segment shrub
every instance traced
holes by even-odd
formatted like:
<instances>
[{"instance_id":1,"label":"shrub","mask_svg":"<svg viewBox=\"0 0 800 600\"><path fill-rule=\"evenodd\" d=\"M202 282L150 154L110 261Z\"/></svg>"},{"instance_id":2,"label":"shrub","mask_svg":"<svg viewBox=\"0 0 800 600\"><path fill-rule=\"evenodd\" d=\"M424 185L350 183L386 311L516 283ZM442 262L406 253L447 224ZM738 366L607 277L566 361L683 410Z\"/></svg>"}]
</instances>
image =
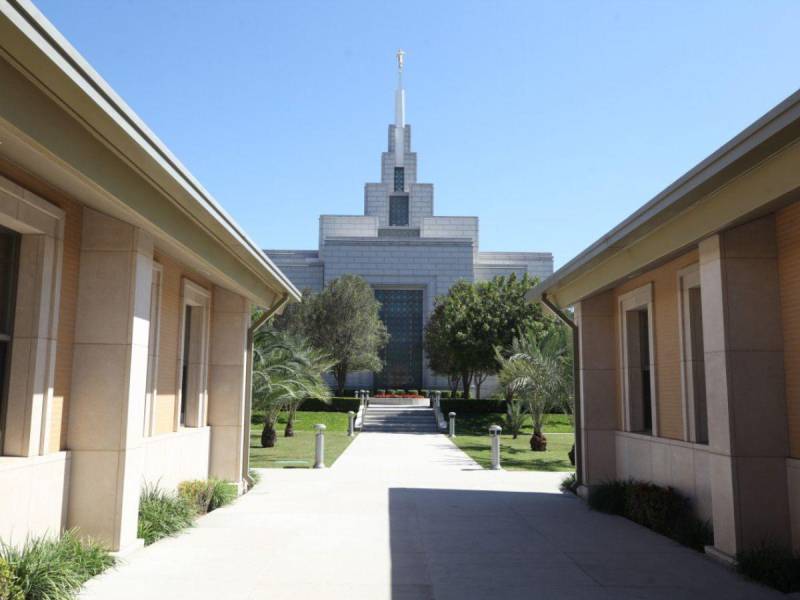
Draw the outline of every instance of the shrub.
<instances>
[{"instance_id":1,"label":"shrub","mask_svg":"<svg viewBox=\"0 0 800 600\"><path fill-rule=\"evenodd\" d=\"M104 547L90 540L81 540L75 531L66 531L61 538L29 538L21 548L4 545L0 548L0 564L5 563L7 567L6 573L8 585L6 590L0 590L7 594L0 597L18 600L71 600L80 589L84 582L115 564L115 560Z\"/></svg>"},{"instance_id":2,"label":"shrub","mask_svg":"<svg viewBox=\"0 0 800 600\"><path fill-rule=\"evenodd\" d=\"M462 397L463 399L463 391L460 390L455 392L455 398L461 399Z\"/></svg>"},{"instance_id":3,"label":"shrub","mask_svg":"<svg viewBox=\"0 0 800 600\"><path fill-rule=\"evenodd\" d=\"M800 592L800 556L794 554L788 549L775 544L765 543L757 547L739 552L736 558L736 567L739 572L752 579L770 586L784 593Z\"/></svg>"},{"instance_id":4,"label":"shrub","mask_svg":"<svg viewBox=\"0 0 800 600\"><path fill-rule=\"evenodd\" d=\"M443 399L441 403L442 411L446 413L452 411L461 414L506 414L506 402L503 400L485 400L463 399Z\"/></svg>"},{"instance_id":5,"label":"shrub","mask_svg":"<svg viewBox=\"0 0 800 600\"><path fill-rule=\"evenodd\" d=\"M441 393L441 398L444 399L450 399L452 395L451 391L449 390L443 390Z\"/></svg>"},{"instance_id":6,"label":"shrub","mask_svg":"<svg viewBox=\"0 0 800 600\"><path fill-rule=\"evenodd\" d=\"M428 397L428 399L431 395L430 390L425 389L421 389L423 390L420 390L420 394L424 397Z\"/></svg>"},{"instance_id":7,"label":"shrub","mask_svg":"<svg viewBox=\"0 0 800 600\"><path fill-rule=\"evenodd\" d=\"M411 389L407 390L407 392L408 394L418 396L419 394L419 390L415 389Z\"/></svg>"},{"instance_id":8,"label":"shrub","mask_svg":"<svg viewBox=\"0 0 800 600\"><path fill-rule=\"evenodd\" d=\"M587 500L589 507L600 512L617 515L624 515L626 504L626 490L629 482L625 481L608 481L591 488Z\"/></svg>"},{"instance_id":9,"label":"shrub","mask_svg":"<svg viewBox=\"0 0 800 600\"><path fill-rule=\"evenodd\" d=\"M674 528L670 537L679 543L702 553L706 546L713 545L714 541L712 524L708 521L699 519L690 513L677 519Z\"/></svg>"},{"instance_id":10,"label":"shrub","mask_svg":"<svg viewBox=\"0 0 800 600\"><path fill-rule=\"evenodd\" d=\"M0 557L0 598L7 600L24 600L23 592L17 585L10 566L4 558Z\"/></svg>"},{"instance_id":11,"label":"shrub","mask_svg":"<svg viewBox=\"0 0 800 600\"><path fill-rule=\"evenodd\" d=\"M577 494L577 480L576 473L570 473L562 480L559 487L562 492L568 492L573 494Z\"/></svg>"},{"instance_id":12,"label":"shrub","mask_svg":"<svg viewBox=\"0 0 800 600\"><path fill-rule=\"evenodd\" d=\"M181 482L178 486L178 495L195 508L197 513L204 514L232 502L237 496L236 487L228 482L213 478L206 480L192 480Z\"/></svg>"},{"instance_id":13,"label":"shrub","mask_svg":"<svg viewBox=\"0 0 800 600\"><path fill-rule=\"evenodd\" d=\"M669 535L675 528L676 522L690 512L688 499L671 487L663 487L650 483L630 481L627 486L625 497L625 515L630 519L663 535Z\"/></svg>"},{"instance_id":14,"label":"shrub","mask_svg":"<svg viewBox=\"0 0 800 600\"><path fill-rule=\"evenodd\" d=\"M196 513L193 505L177 494L161 489L153 485L145 485L140 497L138 528L138 537L144 539L146 546L162 538L171 536L184 529L191 526Z\"/></svg>"},{"instance_id":15,"label":"shrub","mask_svg":"<svg viewBox=\"0 0 800 600\"><path fill-rule=\"evenodd\" d=\"M360 404L360 400L350 397L333 397L328 404L318 399L309 399L304 401L297 410L301 412L339 412L358 411Z\"/></svg>"},{"instance_id":16,"label":"shrub","mask_svg":"<svg viewBox=\"0 0 800 600\"><path fill-rule=\"evenodd\" d=\"M376 394L381 395L385 395L387 392L387 390L385 389L378 389L377 391L376 389Z\"/></svg>"},{"instance_id":17,"label":"shrub","mask_svg":"<svg viewBox=\"0 0 800 600\"><path fill-rule=\"evenodd\" d=\"M684 545L702 552L704 547L713 543L713 531L709 522L698 519L692 512L691 503L687 498L671 487L664 488L651 483L628 480L626 481L609 481L592 488L589 493L588 504L592 509L626 517L663 535L667 536Z\"/></svg>"}]
</instances>

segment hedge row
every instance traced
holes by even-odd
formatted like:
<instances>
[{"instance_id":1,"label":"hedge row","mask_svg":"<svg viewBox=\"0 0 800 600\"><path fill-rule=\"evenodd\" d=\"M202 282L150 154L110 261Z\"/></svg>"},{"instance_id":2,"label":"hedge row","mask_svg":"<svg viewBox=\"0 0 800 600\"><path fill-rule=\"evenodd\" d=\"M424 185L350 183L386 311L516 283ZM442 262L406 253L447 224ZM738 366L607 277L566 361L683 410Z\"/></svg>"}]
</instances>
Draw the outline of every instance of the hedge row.
<instances>
[{"instance_id":1,"label":"hedge row","mask_svg":"<svg viewBox=\"0 0 800 600\"><path fill-rule=\"evenodd\" d=\"M351 411L358 412L361 400L351 397L333 397L328 405L317 399L309 399L303 402L298 410L302 411L327 412L346 412Z\"/></svg>"},{"instance_id":2,"label":"hedge row","mask_svg":"<svg viewBox=\"0 0 800 600\"><path fill-rule=\"evenodd\" d=\"M442 399L441 401L441 409L444 414L451 412L458 414L475 414L506 413L506 400L476 399Z\"/></svg>"},{"instance_id":3,"label":"hedge row","mask_svg":"<svg viewBox=\"0 0 800 600\"><path fill-rule=\"evenodd\" d=\"M690 500L672 487L663 487L647 482L632 480L612 480L593 487L589 492L588 503L591 508L598 511L623 516L658 533L669 537L681 544L702 552L705 546L713 544L713 531L709 522L697 518L693 513Z\"/></svg>"}]
</instances>

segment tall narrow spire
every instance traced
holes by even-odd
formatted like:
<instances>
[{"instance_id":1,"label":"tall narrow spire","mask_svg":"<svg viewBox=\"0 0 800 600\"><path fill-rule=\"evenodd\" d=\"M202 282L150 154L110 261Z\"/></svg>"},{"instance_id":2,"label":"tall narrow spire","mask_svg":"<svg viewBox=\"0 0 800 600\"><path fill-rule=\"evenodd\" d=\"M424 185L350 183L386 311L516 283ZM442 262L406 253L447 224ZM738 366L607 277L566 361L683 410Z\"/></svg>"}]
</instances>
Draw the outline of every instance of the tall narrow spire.
<instances>
[{"instance_id":1,"label":"tall narrow spire","mask_svg":"<svg viewBox=\"0 0 800 600\"><path fill-rule=\"evenodd\" d=\"M397 59L398 79L397 87L395 95L395 125L400 128L405 127L405 97L402 78L403 74L405 53L402 49L398 50L396 55Z\"/></svg>"},{"instance_id":2,"label":"tall narrow spire","mask_svg":"<svg viewBox=\"0 0 800 600\"><path fill-rule=\"evenodd\" d=\"M395 158L395 166L400 167L404 166L405 139L405 97L402 78L404 66L404 59L405 53L401 48L397 53L398 82L395 94L395 117L394 140L395 146L394 150Z\"/></svg>"}]
</instances>

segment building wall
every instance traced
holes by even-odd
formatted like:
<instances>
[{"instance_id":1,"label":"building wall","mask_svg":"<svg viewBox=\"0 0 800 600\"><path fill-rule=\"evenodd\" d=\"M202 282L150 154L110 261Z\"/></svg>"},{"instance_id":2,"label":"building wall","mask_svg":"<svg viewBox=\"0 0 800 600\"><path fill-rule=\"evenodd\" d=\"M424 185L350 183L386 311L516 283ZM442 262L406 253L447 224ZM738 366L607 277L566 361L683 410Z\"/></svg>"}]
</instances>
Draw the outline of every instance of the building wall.
<instances>
[{"instance_id":1,"label":"building wall","mask_svg":"<svg viewBox=\"0 0 800 600\"><path fill-rule=\"evenodd\" d=\"M208 477L209 469L210 427L186 428L168 435L157 435L144 439L144 465L142 479L144 483L167 489L175 489L180 482L193 479L204 479Z\"/></svg>"},{"instance_id":2,"label":"building wall","mask_svg":"<svg viewBox=\"0 0 800 600\"><path fill-rule=\"evenodd\" d=\"M67 494L70 471L70 453L61 451L34 457L0 457L0 501L0 541L11 544L23 543L28 536L38 536L61 531L66 523Z\"/></svg>"},{"instance_id":3,"label":"building wall","mask_svg":"<svg viewBox=\"0 0 800 600\"><path fill-rule=\"evenodd\" d=\"M683 439L683 399L681 383L681 375L680 326L678 312L678 271L698 261L697 250L693 250L661 266L640 275L628 281L614 290L615 300L615 339L617 371L619 375L619 318L618 303L619 297L648 283L653 284L653 311L655 356L658 436L676 440ZM619 429L623 430L622 417L622 397L618 374L617 378L617 416Z\"/></svg>"},{"instance_id":4,"label":"building wall","mask_svg":"<svg viewBox=\"0 0 800 600\"><path fill-rule=\"evenodd\" d=\"M486 281L500 275L507 276L514 273L521 277L525 272L541 281L553 273L553 258L551 253L505 252L479 252L475 266L475 281Z\"/></svg>"},{"instance_id":5,"label":"building wall","mask_svg":"<svg viewBox=\"0 0 800 600\"><path fill-rule=\"evenodd\" d=\"M332 215L321 215L319 221L320 226L319 237L320 246L324 244L324 240L330 237L374 237L378 235L378 218L372 216Z\"/></svg>"},{"instance_id":6,"label":"building wall","mask_svg":"<svg viewBox=\"0 0 800 600\"><path fill-rule=\"evenodd\" d=\"M800 362L800 203L795 203L776 213L776 232L778 247L778 260L781 312L783 326L785 373L785 384L790 451L790 455L795 458L800 458L800 370L798 366Z\"/></svg>"}]
</instances>

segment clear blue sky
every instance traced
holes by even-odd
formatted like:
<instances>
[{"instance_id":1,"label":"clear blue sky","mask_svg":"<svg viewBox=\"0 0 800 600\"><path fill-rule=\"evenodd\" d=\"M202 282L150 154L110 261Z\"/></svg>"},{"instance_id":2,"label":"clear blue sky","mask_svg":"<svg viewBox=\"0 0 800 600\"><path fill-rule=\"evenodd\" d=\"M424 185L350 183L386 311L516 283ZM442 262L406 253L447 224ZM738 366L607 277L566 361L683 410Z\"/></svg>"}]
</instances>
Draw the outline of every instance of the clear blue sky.
<instances>
[{"instance_id":1,"label":"clear blue sky","mask_svg":"<svg viewBox=\"0 0 800 600\"><path fill-rule=\"evenodd\" d=\"M800 86L798 43L800 3L793 0L630 2L442 2L399 0L392 2L266 1L38 0L37 5L257 241L266 248L316 248L318 214L362 214L364 182L379 179L379 157L386 144L386 125L392 120L396 49L406 49L407 116L420 162L420 181L434 183L436 214L479 215L482 250L552 251L559 266Z\"/></svg>"}]
</instances>

